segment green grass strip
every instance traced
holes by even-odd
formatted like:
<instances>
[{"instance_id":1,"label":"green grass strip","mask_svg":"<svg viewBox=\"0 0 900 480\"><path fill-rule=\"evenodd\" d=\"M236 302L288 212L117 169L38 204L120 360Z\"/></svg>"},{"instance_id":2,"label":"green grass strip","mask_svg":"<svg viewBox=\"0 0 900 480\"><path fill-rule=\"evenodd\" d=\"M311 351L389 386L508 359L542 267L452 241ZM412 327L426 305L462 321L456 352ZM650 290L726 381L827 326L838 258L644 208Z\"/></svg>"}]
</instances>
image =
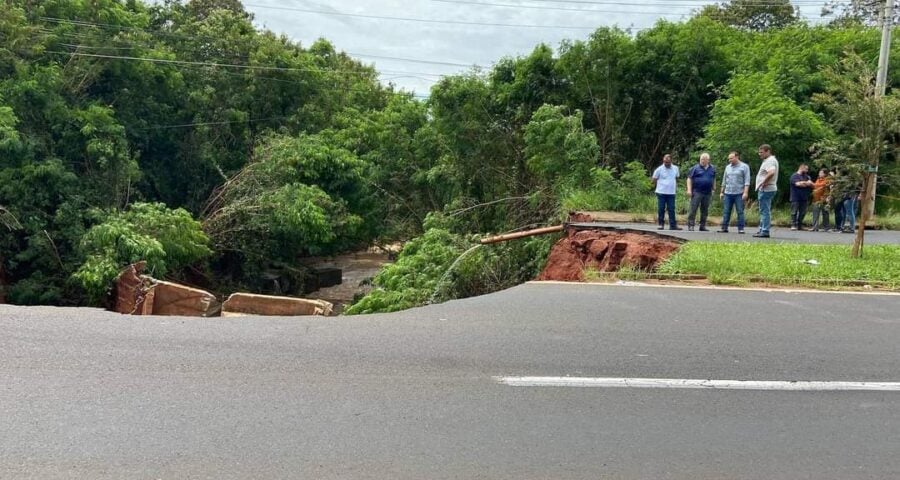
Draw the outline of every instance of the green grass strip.
<instances>
[{"instance_id":1,"label":"green grass strip","mask_svg":"<svg viewBox=\"0 0 900 480\"><path fill-rule=\"evenodd\" d=\"M820 288L830 288L864 282L892 289L900 288L900 245L877 245L864 247L864 258L854 259L850 257L851 246L837 245L816 245L740 243L689 242L658 269L661 274L692 274L705 275L712 283L734 285L763 282L772 284L799 285Z\"/></svg>"}]
</instances>

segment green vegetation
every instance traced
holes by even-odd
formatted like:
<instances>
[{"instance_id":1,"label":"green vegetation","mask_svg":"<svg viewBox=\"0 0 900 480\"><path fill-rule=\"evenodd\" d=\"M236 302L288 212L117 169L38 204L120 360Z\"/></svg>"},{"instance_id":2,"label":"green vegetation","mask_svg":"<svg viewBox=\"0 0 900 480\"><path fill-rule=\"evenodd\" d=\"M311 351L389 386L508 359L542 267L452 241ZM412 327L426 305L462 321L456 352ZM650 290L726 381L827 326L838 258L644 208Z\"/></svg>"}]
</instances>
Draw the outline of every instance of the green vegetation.
<instances>
[{"instance_id":1,"label":"green vegetation","mask_svg":"<svg viewBox=\"0 0 900 480\"><path fill-rule=\"evenodd\" d=\"M91 228L82 238L82 247L86 260L73 276L83 286L93 301L101 303L109 291L122 266L145 260L147 273L163 277L167 272L187 267L211 255L208 238L197 221L184 209L171 210L160 204L134 203L125 212L113 212L101 223Z\"/></svg>"},{"instance_id":2,"label":"green vegetation","mask_svg":"<svg viewBox=\"0 0 900 480\"><path fill-rule=\"evenodd\" d=\"M407 243L395 263L388 266L374 278L375 290L348 309L347 314L359 314L397 311L431 303L486 294L511 287L532 279L542 270L554 238L549 237L533 238L518 242L483 246L441 228L431 228L423 235Z\"/></svg>"},{"instance_id":3,"label":"green vegetation","mask_svg":"<svg viewBox=\"0 0 900 480\"><path fill-rule=\"evenodd\" d=\"M900 287L900 246L892 245L868 246L866 258L850 258L850 247L841 245L751 244L741 243L691 242L684 246L658 270L663 274L693 274L704 275L715 284L736 284L759 283L786 285L799 285L816 288L831 288L856 284L860 282L870 282L874 285L895 289Z\"/></svg>"},{"instance_id":4,"label":"green vegetation","mask_svg":"<svg viewBox=\"0 0 900 480\"><path fill-rule=\"evenodd\" d=\"M728 150L739 147L753 168L757 143L772 143L786 173L813 159L809 148L848 134L833 104L814 101L817 94L832 94L840 82L822 71L854 53L872 64L881 38L866 10L845 10L836 24L811 26L801 22L787 0L762 5L736 0L707 8L685 22L661 22L634 35L616 27L600 27L585 40L565 41L556 49L540 44L527 56L500 59L492 69L443 77L425 102L378 82L378 73L321 39L307 46L256 26L239 0L127 1L8 0L0 11L0 268L0 296L17 304L100 304L115 271L130 261L146 260L156 275L186 279L217 292L237 289L291 295L302 294L304 257L345 252L377 243L412 240L398 262L375 280L378 290L350 311L381 311L491 291L533 275L549 239L478 249L445 272L476 236L556 223L571 209L653 212L656 204L647 177L667 151L685 168L703 148L721 170ZM880 164L880 212L900 209L891 179L897 172L895 149L887 149ZM889 79L900 85L900 62L893 62ZM782 196L786 195L787 175L782 175Z\"/></svg>"}]
</instances>

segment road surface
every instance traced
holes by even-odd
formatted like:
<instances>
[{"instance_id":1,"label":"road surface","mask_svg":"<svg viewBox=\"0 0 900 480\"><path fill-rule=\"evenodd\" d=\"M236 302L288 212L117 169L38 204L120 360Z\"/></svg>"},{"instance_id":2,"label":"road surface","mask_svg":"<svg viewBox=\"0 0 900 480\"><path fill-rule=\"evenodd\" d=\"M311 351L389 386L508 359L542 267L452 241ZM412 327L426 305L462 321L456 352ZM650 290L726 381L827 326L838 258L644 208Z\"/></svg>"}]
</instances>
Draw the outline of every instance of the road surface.
<instances>
[{"instance_id":1,"label":"road surface","mask_svg":"<svg viewBox=\"0 0 900 480\"><path fill-rule=\"evenodd\" d=\"M709 227L709 232L689 231L685 225L680 226L684 229L679 231L663 230L657 230L656 224L642 223L618 223L590 222L577 225L591 225L639 230L669 235L688 240L723 242L783 243L829 245L835 244L852 245L856 235L837 232L831 232L793 231L789 228L773 227L771 231L771 238L754 238L753 234L757 231L757 227L747 227L744 234L738 234L736 227L730 228L729 233L720 233L716 231L719 227ZM900 244L900 231L892 230L874 230L865 232L865 245L895 245Z\"/></svg>"},{"instance_id":2,"label":"road surface","mask_svg":"<svg viewBox=\"0 0 900 480\"><path fill-rule=\"evenodd\" d=\"M381 316L294 319L278 318L202 319L126 317L91 309L23 308L0 306L0 416L0 478L92 478L539 479L900 479L900 391L813 391L634 388L517 387L499 383L501 376L595 377L761 381L900 382L900 297L889 295L807 293L532 283L492 295Z\"/></svg>"}]
</instances>

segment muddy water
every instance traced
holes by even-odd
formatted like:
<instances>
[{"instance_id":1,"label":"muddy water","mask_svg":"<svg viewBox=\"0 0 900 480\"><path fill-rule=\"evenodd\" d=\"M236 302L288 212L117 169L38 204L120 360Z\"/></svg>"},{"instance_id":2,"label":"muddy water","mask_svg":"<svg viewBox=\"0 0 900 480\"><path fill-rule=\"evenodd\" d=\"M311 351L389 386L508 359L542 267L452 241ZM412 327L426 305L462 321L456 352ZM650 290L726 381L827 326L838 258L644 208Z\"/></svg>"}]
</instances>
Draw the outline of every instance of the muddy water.
<instances>
[{"instance_id":1,"label":"muddy water","mask_svg":"<svg viewBox=\"0 0 900 480\"><path fill-rule=\"evenodd\" d=\"M388 252L371 250L326 258L318 258L308 265L318 268L329 267L341 268L342 272L342 284L335 286L321 289L304 295L305 297L325 300L334 304L334 313L339 314L351 304L356 295L364 295L372 289L371 280L383 267L391 262Z\"/></svg>"}]
</instances>

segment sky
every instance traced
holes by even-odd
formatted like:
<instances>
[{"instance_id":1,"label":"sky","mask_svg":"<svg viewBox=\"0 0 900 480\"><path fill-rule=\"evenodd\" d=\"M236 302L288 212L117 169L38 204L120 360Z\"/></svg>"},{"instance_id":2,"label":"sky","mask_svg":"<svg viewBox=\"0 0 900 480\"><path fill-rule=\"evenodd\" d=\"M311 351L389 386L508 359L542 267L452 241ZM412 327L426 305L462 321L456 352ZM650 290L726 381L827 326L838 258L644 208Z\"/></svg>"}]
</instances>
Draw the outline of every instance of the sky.
<instances>
[{"instance_id":1,"label":"sky","mask_svg":"<svg viewBox=\"0 0 900 480\"><path fill-rule=\"evenodd\" d=\"M327 38L336 48L378 68L382 81L422 96L427 96L431 87L441 76L463 72L476 66L488 69L501 57L526 55L542 42L556 48L564 40L586 39L593 30L601 26L615 26L638 29L650 27L660 19L675 21L685 20L701 6L715 2L699 0L412 0L243 0L245 8L254 14L256 25L286 35L306 47L319 38ZM795 0L794 4L800 7L802 16L812 21L821 21L820 15L824 0ZM418 22L373 17L426 19ZM449 22L480 23L475 25Z\"/></svg>"}]
</instances>

